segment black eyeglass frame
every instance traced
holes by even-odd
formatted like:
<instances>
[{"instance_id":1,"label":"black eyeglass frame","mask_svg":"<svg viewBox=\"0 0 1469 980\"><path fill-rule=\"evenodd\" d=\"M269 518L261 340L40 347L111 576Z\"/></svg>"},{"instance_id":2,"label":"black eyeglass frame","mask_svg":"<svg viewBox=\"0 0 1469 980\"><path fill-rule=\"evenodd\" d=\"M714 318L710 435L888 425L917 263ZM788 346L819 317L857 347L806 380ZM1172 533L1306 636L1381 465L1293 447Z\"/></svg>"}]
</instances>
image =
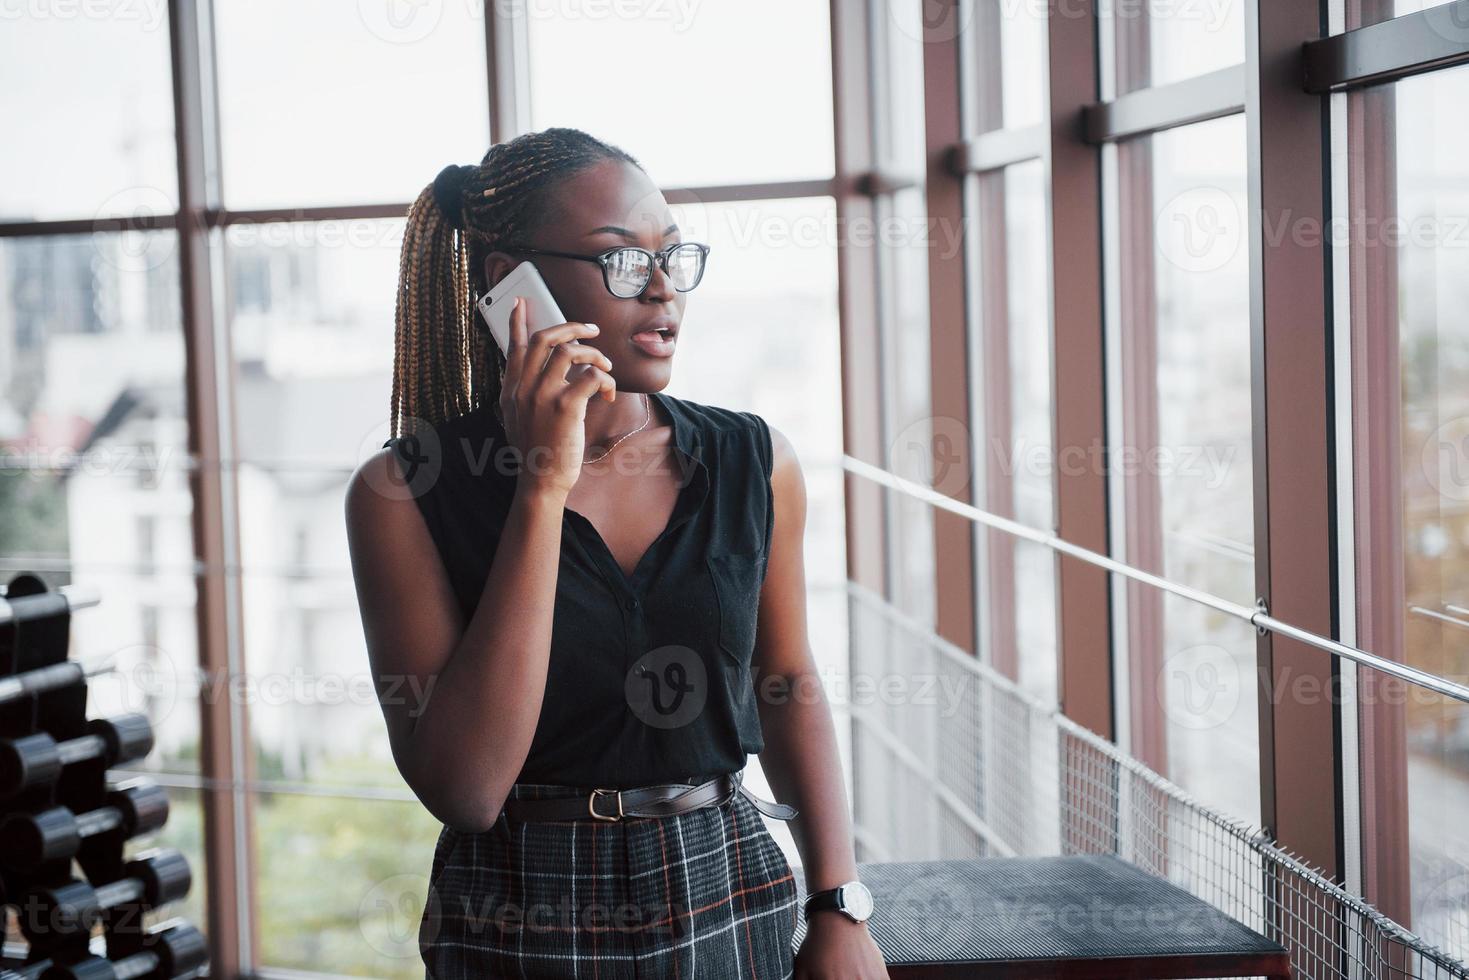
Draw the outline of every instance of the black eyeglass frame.
<instances>
[{"instance_id":1,"label":"black eyeglass frame","mask_svg":"<svg viewBox=\"0 0 1469 980\"><path fill-rule=\"evenodd\" d=\"M652 280L651 267L655 262L663 271L665 275L669 275L668 262L675 250L682 248L697 248L700 252L700 262L697 279L685 289L674 287L677 292L689 292L699 285L707 268L707 258L711 249L710 245L693 242L677 242L655 253L639 246L623 245L610 248L600 253L590 255L515 245L499 246L500 251L528 254L539 254L595 262L601 267L605 289L616 298L634 299L643 295ZM631 296L622 296L613 291L610 284L609 266L611 256L625 250L639 251L649 258L650 274L639 291Z\"/></svg>"}]
</instances>

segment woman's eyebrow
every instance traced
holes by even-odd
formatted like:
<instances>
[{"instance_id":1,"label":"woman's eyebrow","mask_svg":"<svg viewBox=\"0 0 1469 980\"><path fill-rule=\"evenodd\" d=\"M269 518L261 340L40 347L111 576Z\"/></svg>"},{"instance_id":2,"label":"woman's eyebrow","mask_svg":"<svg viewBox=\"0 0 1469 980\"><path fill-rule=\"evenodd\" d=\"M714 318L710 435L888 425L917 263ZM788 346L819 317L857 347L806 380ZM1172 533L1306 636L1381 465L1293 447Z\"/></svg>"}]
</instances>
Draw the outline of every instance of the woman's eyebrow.
<instances>
[{"instance_id":1,"label":"woman's eyebrow","mask_svg":"<svg viewBox=\"0 0 1469 980\"><path fill-rule=\"evenodd\" d=\"M609 232L620 235L629 239L635 239L636 235L627 229L619 226L603 225L590 231L583 237L590 237L603 232ZM665 238L677 232L679 226L675 223L669 225L661 235Z\"/></svg>"}]
</instances>

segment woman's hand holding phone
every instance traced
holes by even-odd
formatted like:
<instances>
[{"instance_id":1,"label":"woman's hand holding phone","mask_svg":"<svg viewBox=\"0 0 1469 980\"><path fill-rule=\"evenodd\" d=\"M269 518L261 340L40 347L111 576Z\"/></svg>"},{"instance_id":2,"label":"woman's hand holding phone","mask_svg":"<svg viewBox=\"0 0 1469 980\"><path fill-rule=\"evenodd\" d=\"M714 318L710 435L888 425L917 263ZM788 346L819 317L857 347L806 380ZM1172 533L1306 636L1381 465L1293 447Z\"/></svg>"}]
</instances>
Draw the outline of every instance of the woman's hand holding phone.
<instances>
[{"instance_id":1,"label":"woman's hand holding phone","mask_svg":"<svg viewBox=\"0 0 1469 980\"><path fill-rule=\"evenodd\" d=\"M593 324L567 322L528 333L525 298L517 297L510 319L510 344L499 403L507 435L523 460L518 491L545 493L564 501L578 480L585 450L585 417L588 400L599 391L608 402L615 401L616 385L610 373L612 363L600 350L578 343L578 338L595 336L599 329ZM588 365L573 382L567 379L568 371L573 364Z\"/></svg>"}]
</instances>

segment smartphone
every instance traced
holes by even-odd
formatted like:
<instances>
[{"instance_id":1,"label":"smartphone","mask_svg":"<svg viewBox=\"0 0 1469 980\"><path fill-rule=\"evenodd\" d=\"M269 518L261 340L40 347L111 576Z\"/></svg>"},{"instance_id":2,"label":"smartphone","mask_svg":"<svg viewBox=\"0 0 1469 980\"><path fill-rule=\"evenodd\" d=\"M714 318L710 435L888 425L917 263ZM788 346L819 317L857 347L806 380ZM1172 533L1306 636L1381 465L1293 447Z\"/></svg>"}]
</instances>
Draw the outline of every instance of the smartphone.
<instances>
[{"instance_id":1,"label":"smartphone","mask_svg":"<svg viewBox=\"0 0 1469 980\"><path fill-rule=\"evenodd\" d=\"M475 304L503 355L508 353L510 334L510 319L517 295L527 299L527 335L567 321L534 264L527 260L517 265ZM591 365L575 364L567 372L568 380L572 380Z\"/></svg>"}]
</instances>

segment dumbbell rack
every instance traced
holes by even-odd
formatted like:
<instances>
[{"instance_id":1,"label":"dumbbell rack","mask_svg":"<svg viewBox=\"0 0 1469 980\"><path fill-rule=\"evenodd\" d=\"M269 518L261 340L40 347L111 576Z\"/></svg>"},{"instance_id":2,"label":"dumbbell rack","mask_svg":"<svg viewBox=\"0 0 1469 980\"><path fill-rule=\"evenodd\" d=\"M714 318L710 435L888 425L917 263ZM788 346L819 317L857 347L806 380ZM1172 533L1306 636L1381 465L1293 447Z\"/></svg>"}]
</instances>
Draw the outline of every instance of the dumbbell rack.
<instances>
[{"instance_id":1,"label":"dumbbell rack","mask_svg":"<svg viewBox=\"0 0 1469 980\"><path fill-rule=\"evenodd\" d=\"M72 611L99 603L96 591L71 585L52 592L38 576L25 572L12 578L0 599L0 900L5 922L13 910L22 940L0 945L0 980L65 980L72 977L133 977L151 980L207 975L208 953L203 934L178 917L146 927L144 915L187 894L191 882L187 860L173 848L154 848L125 856L123 847L132 837L156 830L167 817L167 796L146 777L120 781L110 778L109 766L146 755L152 748L152 729L143 715L125 715L110 719L87 719L87 678L100 671L68 659Z\"/></svg>"}]
</instances>

